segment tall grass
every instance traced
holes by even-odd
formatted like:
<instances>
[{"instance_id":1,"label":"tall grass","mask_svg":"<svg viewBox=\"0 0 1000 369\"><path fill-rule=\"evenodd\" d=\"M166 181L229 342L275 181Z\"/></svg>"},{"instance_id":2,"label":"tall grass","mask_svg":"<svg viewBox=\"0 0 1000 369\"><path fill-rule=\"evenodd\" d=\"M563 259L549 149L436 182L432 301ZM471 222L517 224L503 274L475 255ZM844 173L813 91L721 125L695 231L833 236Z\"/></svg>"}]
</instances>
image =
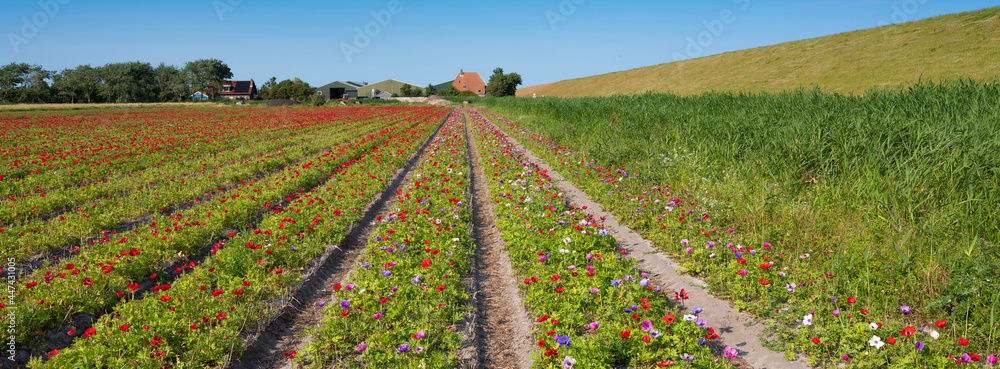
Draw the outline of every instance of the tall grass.
<instances>
[{"instance_id":1,"label":"tall grass","mask_svg":"<svg viewBox=\"0 0 1000 369\"><path fill-rule=\"evenodd\" d=\"M969 317L970 324L991 332L997 323L991 316L997 298L993 288L1000 277L1000 100L1000 82L955 81L943 83L920 83L906 90L889 91L873 90L861 96L847 96L811 90L755 94L711 93L686 97L656 94L594 98L521 98L487 99L478 101L563 145L577 149L604 165L625 166L650 182L668 184L687 195L720 201L724 219L765 240L781 240L790 252L812 253L823 259L825 268L845 275L848 289L873 296L896 293L917 297L923 307L952 316L984 313Z\"/></svg>"}]
</instances>

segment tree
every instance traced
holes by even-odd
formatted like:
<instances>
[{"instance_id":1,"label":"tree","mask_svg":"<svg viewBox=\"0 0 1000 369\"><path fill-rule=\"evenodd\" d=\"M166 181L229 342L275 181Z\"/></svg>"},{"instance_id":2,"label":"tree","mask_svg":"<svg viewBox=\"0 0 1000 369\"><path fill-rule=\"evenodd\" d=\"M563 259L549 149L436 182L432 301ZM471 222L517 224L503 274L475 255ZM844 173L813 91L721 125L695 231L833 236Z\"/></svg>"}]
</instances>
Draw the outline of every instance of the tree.
<instances>
[{"instance_id":1,"label":"tree","mask_svg":"<svg viewBox=\"0 0 1000 369\"><path fill-rule=\"evenodd\" d=\"M417 97L422 95L423 91L419 88L408 84L404 84L400 89L401 96L406 97Z\"/></svg>"},{"instance_id":2,"label":"tree","mask_svg":"<svg viewBox=\"0 0 1000 369\"><path fill-rule=\"evenodd\" d=\"M7 102L16 102L31 103L46 102L50 100L51 96L51 90L47 81L52 79L54 72L42 69L41 66L22 63L12 63L0 68L0 101Z\"/></svg>"},{"instance_id":3,"label":"tree","mask_svg":"<svg viewBox=\"0 0 1000 369\"><path fill-rule=\"evenodd\" d=\"M504 74L503 69L498 67L493 72L486 87L486 95L499 97L506 96L514 96L516 92L517 86L522 84L522 79L520 75L516 73Z\"/></svg>"},{"instance_id":4,"label":"tree","mask_svg":"<svg viewBox=\"0 0 1000 369\"><path fill-rule=\"evenodd\" d=\"M193 89L208 93L210 97L214 97L214 94L222 89L221 84L223 80L230 79L234 76L229 67L221 61L216 59L201 59L196 61L188 62L184 67L183 72L187 77L188 82Z\"/></svg>"},{"instance_id":5,"label":"tree","mask_svg":"<svg viewBox=\"0 0 1000 369\"><path fill-rule=\"evenodd\" d=\"M443 96L456 96L461 92L452 84L451 83L446 91L441 92L442 97Z\"/></svg>"},{"instance_id":6,"label":"tree","mask_svg":"<svg viewBox=\"0 0 1000 369\"><path fill-rule=\"evenodd\" d=\"M107 102L127 103L134 102L144 102L149 101L150 93L155 90L155 75L151 64L136 61L125 63L111 63L99 68L99 74L103 82L102 91Z\"/></svg>"},{"instance_id":7,"label":"tree","mask_svg":"<svg viewBox=\"0 0 1000 369\"><path fill-rule=\"evenodd\" d=\"M437 91L433 85L429 83L425 90L424 96L426 96L428 97L437 93Z\"/></svg>"},{"instance_id":8,"label":"tree","mask_svg":"<svg viewBox=\"0 0 1000 369\"><path fill-rule=\"evenodd\" d=\"M316 94L316 90L307 83L298 78L291 80L284 80L278 83L274 83L275 79L273 76L271 80L265 83L261 91L262 98L267 99L279 99L306 100Z\"/></svg>"},{"instance_id":9,"label":"tree","mask_svg":"<svg viewBox=\"0 0 1000 369\"><path fill-rule=\"evenodd\" d=\"M155 89L153 96L159 101L180 101L188 97L191 92L187 83L185 75L177 67L170 65L166 65L162 62L153 70L155 82Z\"/></svg>"},{"instance_id":10,"label":"tree","mask_svg":"<svg viewBox=\"0 0 1000 369\"><path fill-rule=\"evenodd\" d=\"M73 69L66 69L54 75L52 87L57 98L63 102L75 103L84 101L90 103L96 97L102 81L98 71L88 65L80 65Z\"/></svg>"}]
</instances>

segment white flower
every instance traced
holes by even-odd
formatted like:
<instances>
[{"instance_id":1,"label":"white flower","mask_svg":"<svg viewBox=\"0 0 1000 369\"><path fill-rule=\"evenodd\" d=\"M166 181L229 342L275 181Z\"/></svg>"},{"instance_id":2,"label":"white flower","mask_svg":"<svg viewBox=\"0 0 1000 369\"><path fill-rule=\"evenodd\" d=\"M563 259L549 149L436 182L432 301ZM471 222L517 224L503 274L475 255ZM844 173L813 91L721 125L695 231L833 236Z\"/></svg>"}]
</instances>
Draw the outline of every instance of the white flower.
<instances>
[{"instance_id":1,"label":"white flower","mask_svg":"<svg viewBox=\"0 0 1000 369\"><path fill-rule=\"evenodd\" d=\"M929 333L930 336L935 339L935 340L939 338L940 334L935 330L931 330Z\"/></svg>"},{"instance_id":2,"label":"white flower","mask_svg":"<svg viewBox=\"0 0 1000 369\"><path fill-rule=\"evenodd\" d=\"M872 335L874 336L869 340L868 341L869 346L875 347L876 349L880 349L884 344L880 337Z\"/></svg>"},{"instance_id":3,"label":"white flower","mask_svg":"<svg viewBox=\"0 0 1000 369\"><path fill-rule=\"evenodd\" d=\"M685 321L693 321L697 320L697 316L691 314L687 314L682 317L682 319Z\"/></svg>"},{"instance_id":4,"label":"white flower","mask_svg":"<svg viewBox=\"0 0 1000 369\"><path fill-rule=\"evenodd\" d=\"M559 252L565 254L565 253L569 253L570 251L566 249L559 249Z\"/></svg>"},{"instance_id":5,"label":"white flower","mask_svg":"<svg viewBox=\"0 0 1000 369\"><path fill-rule=\"evenodd\" d=\"M569 243L570 245L571 241L570 237L567 237L563 239L564 244L568 245Z\"/></svg>"},{"instance_id":6,"label":"white flower","mask_svg":"<svg viewBox=\"0 0 1000 369\"><path fill-rule=\"evenodd\" d=\"M873 322L869 324L870 329L873 330L877 330L879 328L878 323Z\"/></svg>"},{"instance_id":7,"label":"white flower","mask_svg":"<svg viewBox=\"0 0 1000 369\"><path fill-rule=\"evenodd\" d=\"M803 322L802 320L803 325L808 326L812 325L813 323L813 316L812 314L808 314L803 317Z\"/></svg>"}]
</instances>

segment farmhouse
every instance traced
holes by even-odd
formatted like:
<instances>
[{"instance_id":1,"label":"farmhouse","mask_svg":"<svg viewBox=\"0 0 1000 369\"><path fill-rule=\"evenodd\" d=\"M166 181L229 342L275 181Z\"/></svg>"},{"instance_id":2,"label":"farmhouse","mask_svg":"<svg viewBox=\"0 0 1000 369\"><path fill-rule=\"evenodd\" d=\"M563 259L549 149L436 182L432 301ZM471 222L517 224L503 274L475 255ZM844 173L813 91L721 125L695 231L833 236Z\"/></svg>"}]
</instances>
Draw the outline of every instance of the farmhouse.
<instances>
[{"instance_id":1,"label":"farmhouse","mask_svg":"<svg viewBox=\"0 0 1000 369\"><path fill-rule=\"evenodd\" d=\"M258 94L258 90L253 80L223 81L221 85L222 91L217 94L221 97L232 99L255 99Z\"/></svg>"},{"instance_id":2,"label":"farmhouse","mask_svg":"<svg viewBox=\"0 0 1000 369\"><path fill-rule=\"evenodd\" d=\"M368 83L361 83L349 81L335 81L316 88L317 93L322 94L327 99L358 98L358 89L365 86Z\"/></svg>"},{"instance_id":3,"label":"farmhouse","mask_svg":"<svg viewBox=\"0 0 1000 369\"><path fill-rule=\"evenodd\" d=\"M453 82L452 85L459 91L470 91L480 96L486 96L485 88L486 86L481 77L475 72L464 72L464 70L460 70L460 72Z\"/></svg>"},{"instance_id":4,"label":"farmhouse","mask_svg":"<svg viewBox=\"0 0 1000 369\"><path fill-rule=\"evenodd\" d=\"M378 92L385 91L389 92L394 96L401 96L401 89L403 86L408 84L422 91L424 90L416 84L408 83L391 79L389 79L384 81L364 86L358 89L358 96L373 98L377 94L376 89Z\"/></svg>"},{"instance_id":5,"label":"farmhouse","mask_svg":"<svg viewBox=\"0 0 1000 369\"><path fill-rule=\"evenodd\" d=\"M378 93L375 95L375 98L379 99L383 99L383 100L391 98L393 96L392 93L391 93L387 91L383 91Z\"/></svg>"}]
</instances>

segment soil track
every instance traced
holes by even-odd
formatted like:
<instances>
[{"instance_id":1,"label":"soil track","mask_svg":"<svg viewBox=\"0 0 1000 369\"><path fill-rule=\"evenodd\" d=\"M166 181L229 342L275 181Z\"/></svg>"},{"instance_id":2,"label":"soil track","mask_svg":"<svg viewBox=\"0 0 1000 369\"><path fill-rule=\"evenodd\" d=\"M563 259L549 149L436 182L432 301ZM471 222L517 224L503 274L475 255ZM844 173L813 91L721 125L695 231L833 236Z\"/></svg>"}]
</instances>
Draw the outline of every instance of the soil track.
<instances>
[{"instance_id":1,"label":"soil track","mask_svg":"<svg viewBox=\"0 0 1000 369\"><path fill-rule=\"evenodd\" d=\"M509 140L532 161L548 172L553 181L553 185L564 193L577 205L586 207L588 212L597 217L606 217L605 226L627 254L638 262L640 269L649 273L651 280L665 289L677 291L683 288L689 291L690 298L685 305L701 307L705 310L699 315L714 326L719 327L721 345L735 347L741 354L734 363L741 367L776 369L804 369L809 367L801 358L792 362L786 361L781 353L772 351L762 345L759 337L765 336L763 324L755 323L753 318L732 308L729 303L706 293L707 284L699 279L677 274L679 264L659 251L651 242L629 228L619 223L614 215L606 211L596 202L590 199L587 194L580 190L514 138L508 135ZM494 123L494 128L504 132L501 128Z\"/></svg>"},{"instance_id":2,"label":"soil track","mask_svg":"<svg viewBox=\"0 0 1000 369\"><path fill-rule=\"evenodd\" d=\"M466 140L470 153L471 177L473 200L474 237L477 246L476 251L475 275L480 299L476 307L481 318L477 328L477 351L480 365L485 368L529 368L533 361L528 354L532 351L531 320L523 304L505 245L494 223L493 207L480 164L481 158L476 148L475 138L469 131L468 120L465 124Z\"/></svg>"}]
</instances>

